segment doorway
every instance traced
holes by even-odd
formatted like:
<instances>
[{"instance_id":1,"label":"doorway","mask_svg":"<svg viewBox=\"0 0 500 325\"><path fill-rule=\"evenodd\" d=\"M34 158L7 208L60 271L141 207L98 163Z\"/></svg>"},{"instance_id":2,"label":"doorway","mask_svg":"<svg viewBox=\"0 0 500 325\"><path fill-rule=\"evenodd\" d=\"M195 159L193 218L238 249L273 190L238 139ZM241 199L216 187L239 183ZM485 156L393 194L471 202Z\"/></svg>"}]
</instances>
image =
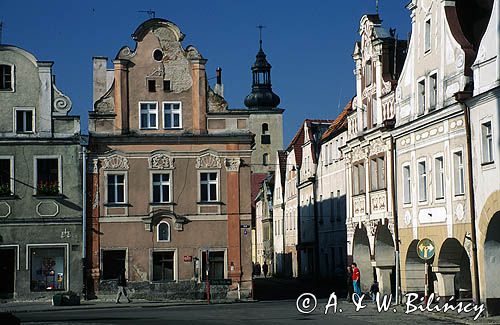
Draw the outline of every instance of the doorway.
<instances>
[{"instance_id":1,"label":"doorway","mask_svg":"<svg viewBox=\"0 0 500 325\"><path fill-rule=\"evenodd\" d=\"M0 282L0 298L5 299L9 299L13 298L14 294L15 268L15 249L5 249L1 248L0 251L0 279L3 279Z\"/></svg>"}]
</instances>

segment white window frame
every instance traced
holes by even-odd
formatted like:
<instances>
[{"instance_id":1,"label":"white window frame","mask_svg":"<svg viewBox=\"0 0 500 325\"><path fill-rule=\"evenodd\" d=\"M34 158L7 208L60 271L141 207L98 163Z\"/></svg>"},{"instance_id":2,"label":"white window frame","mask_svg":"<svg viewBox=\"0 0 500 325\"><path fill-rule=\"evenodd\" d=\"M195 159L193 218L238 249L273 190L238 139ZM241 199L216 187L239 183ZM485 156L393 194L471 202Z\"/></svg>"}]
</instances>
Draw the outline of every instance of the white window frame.
<instances>
[{"instance_id":1,"label":"white window frame","mask_svg":"<svg viewBox=\"0 0 500 325\"><path fill-rule=\"evenodd\" d=\"M163 101L162 104L163 127L163 128L168 130L172 129L174 130L183 128L182 113L182 102L180 101ZM167 127L166 125L166 121L165 116L167 111L168 111L172 112L172 108L167 110L165 106L167 105L171 105L172 104L178 104L179 106L179 126L177 127ZM170 116L171 120L171 125L173 125L173 115L171 112Z\"/></svg>"},{"instance_id":2,"label":"white window frame","mask_svg":"<svg viewBox=\"0 0 500 325\"><path fill-rule=\"evenodd\" d=\"M157 238L157 242L171 242L171 236L172 232L171 231L171 227L168 221L164 220L163 220L159 222L156 227ZM168 229L168 240L164 240L160 239L160 225L162 224L166 224Z\"/></svg>"},{"instance_id":3,"label":"white window frame","mask_svg":"<svg viewBox=\"0 0 500 325\"><path fill-rule=\"evenodd\" d=\"M482 164L489 164L494 162L494 156L493 133L493 129L492 125L491 120L486 120L488 121L482 121L481 124L481 138ZM487 123L489 126L489 134L484 132L487 126L486 127Z\"/></svg>"},{"instance_id":4,"label":"white window frame","mask_svg":"<svg viewBox=\"0 0 500 325\"><path fill-rule=\"evenodd\" d=\"M0 159L9 160L10 160L10 189L11 195L14 195L15 193L15 181L14 183L15 176L14 171L15 173L14 162L14 156L5 155L1 155L3 156L0 156Z\"/></svg>"},{"instance_id":5,"label":"white window frame","mask_svg":"<svg viewBox=\"0 0 500 325\"><path fill-rule=\"evenodd\" d=\"M428 191L429 177L429 170L427 160L424 158L417 160L417 169L416 167L417 176L418 192L417 190L418 198L418 202L421 203L425 203L428 201L429 195ZM422 199L421 194L421 183L422 181L419 166L422 164L420 163L424 163L424 169L425 167L424 174L425 182L424 187L425 195L425 199Z\"/></svg>"},{"instance_id":6,"label":"white window frame","mask_svg":"<svg viewBox=\"0 0 500 325\"><path fill-rule=\"evenodd\" d=\"M104 175L105 179L105 189L104 187L105 200L106 204L111 205L118 205L127 204L128 202L128 173L124 171L105 171ZM108 189L108 176L110 176L111 175L123 175L124 177L124 202L109 202Z\"/></svg>"},{"instance_id":7,"label":"white window frame","mask_svg":"<svg viewBox=\"0 0 500 325\"><path fill-rule=\"evenodd\" d=\"M427 109L427 101L428 93L426 87L427 89L427 84L428 84L425 77L418 78L416 83L417 87L416 92L417 98L417 115L419 116L425 114L425 113ZM423 96L422 96L420 91L422 82L423 82ZM423 97L423 103L420 102Z\"/></svg>"},{"instance_id":8,"label":"white window frame","mask_svg":"<svg viewBox=\"0 0 500 325\"><path fill-rule=\"evenodd\" d=\"M406 205L411 205L412 203L412 173L411 175L412 170L410 162L407 162L402 164L402 168L403 196L403 204ZM406 167L408 170L408 179L405 179L405 171ZM408 194L408 200L406 200L405 193L406 188L407 186Z\"/></svg>"},{"instance_id":9,"label":"white window frame","mask_svg":"<svg viewBox=\"0 0 500 325\"><path fill-rule=\"evenodd\" d=\"M0 63L0 65L10 66L11 68L11 81L12 89L0 89L0 92L15 92L15 65L6 63Z\"/></svg>"},{"instance_id":10,"label":"white window frame","mask_svg":"<svg viewBox=\"0 0 500 325\"><path fill-rule=\"evenodd\" d=\"M197 181L198 185L198 202L203 203L215 203L220 202L220 171L218 170L199 170L198 173L198 177ZM202 201L201 196L201 190L202 186L201 175L203 173L215 173L217 174L216 185L216 200L211 200L209 199L206 201ZM208 183L206 184L210 185L211 184L209 183L214 181L207 181ZM210 197L210 191L209 193L208 198Z\"/></svg>"},{"instance_id":11,"label":"white window frame","mask_svg":"<svg viewBox=\"0 0 500 325\"><path fill-rule=\"evenodd\" d=\"M30 134L34 134L36 131L35 126L36 128L36 122L35 124L36 116L36 111L34 107L14 107L13 122L13 133L19 135ZM31 111L32 113L32 131L29 131L17 132L17 112L20 111Z\"/></svg>"},{"instance_id":12,"label":"white window frame","mask_svg":"<svg viewBox=\"0 0 500 325\"><path fill-rule=\"evenodd\" d=\"M424 21L424 32L423 30L424 40L423 45L424 50L424 54L431 52L432 46L432 21L431 17L427 17ZM426 27L429 26L429 28Z\"/></svg>"},{"instance_id":13,"label":"white window frame","mask_svg":"<svg viewBox=\"0 0 500 325\"><path fill-rule=\"evenodd\" d=\"M152 248L154 249L150 249L150 265L149 270L150 268L149 277L150 283L160 283L153 280L154 270L153 272L154 258L154 253L167 252L174 252L173 259L173 280L168 283L179 281L178 280L178 249L176 248Z\"/></svg>"},{"instance_id":14,"label":"white window frame","mask_svg":"<svg viewBox=\"0 0 500 325\"><path fill-rule=\"evenodd\" d=\"M69 290L70 280L71 273L69 272L70 268L70 262L69 258L70 250L70 243L40 243L38 244L26 244L26 271L29 271L29 277L31 282L31 270L32 264L31 255L32 257L31 249L42 248L64 248L65 256L64 255L65 263L65 288L64 286L65 291ZM30 287L30 292L32 292L31 289ZM46 292L51 292L47 290Z\"/></svg>"},{"instance_id":15,"label":"white window frame","mask_svg":"<svg viewBox=\"0 0 500 325\"><path fill-rule=\"evenodd\" d=\"M453 160L453 180L454 196L456 197L460 197L465 195L465 172L464 151L462 148L456 150L453 150L452 154ZM457 174L460 178L460 174L462 176L462 180L461 187L462 192L457 192L457 185L460 180L459 178L458 180L456 176ZM461 165L456 166L455 155L458 153L462 154L461 155Z\"/></svg>"},{"instance_id":16,"label":"white window frame","mask_svg":"<svg viewBox=\"0 0 500 325\"><path fill-rule=\"evenodd\" d=\"M434 170L434 182L435 200L438 201L442 201L445 199L446 193L446 188L445 183L446 179L445 174L446 176L444 155L441 153L434 156L434 166L433 164ZM441 185L441 189L440 190L442 195L438 197L438 186L439 184L438 179L440 178ZM436 164L439 159L441 160L441 170L438 170Z\"/></svg>"},{"instance_id":17,"label":"white window frame","mask_svg":"<svg viewBox=\"0 0 500 325\"><path fill-rule=\"evenodd\" d=\"M63 195L63 187L62 166L62 156L60 155L37 155L33 156L33 173L34 177L33 182L33 195L37 195L38 188L37 183L38 177L37 164L37 160L42 159L57 159L58 161L58 177L59 195Z\"/></svg>"},{"instance_id":18,"label":"white window frame","mask_svg":"<svg viewBox=\"0 0 500 325\"><path fill-rule=\"evenodd\" d=\"M158 128L158 115L159 111L158 108L158 102L154 101L141 101L138 103L139 117L139 128L142 130L157 130ZM142 112L141 105L144 104L150 105L153 104L157 107L153 110L148 107L147 113L148 119L148 126L143 126L142 123ZM153 127L149 126L150 118L149 118L152 113L153 115L153 111L155 111L156 117L156 127Z\"/></svg>"},{"instance_id":19,"label":"white window frame","mask_svg":"<svg viewBox=\"0 0 500 325\"><path fill-rule=\"evenodd\" d=\"M150 200L151 204L158 204L171 203L172 201L173 188L172 181L172 173L170 172L158 171L155 170L150 172ZM169 175L169 179L167 183L165 184L169 186L169 200L167 201L154 202L154 175L158 175ZM165 182L161 181L160 182L159 187L163 186ZM160 191L160 196L162 196L162 191Z\"/></svg>"},{"instance_id":20,"label":"white window frame","mask_svg":"<svg viewBox=\"0 0 500 325\"><path fill-rule=\"evenodd\" d=\"M437 109L438 95L438 72L437 70L430 72L428 79L427 85L428 89L428 109L431 110L435 110ZM432 88L432 86L431 81L433 76L435 76L435 92ZM431 103L433 99L434 103Z\"/></svg>"}]
</instances>

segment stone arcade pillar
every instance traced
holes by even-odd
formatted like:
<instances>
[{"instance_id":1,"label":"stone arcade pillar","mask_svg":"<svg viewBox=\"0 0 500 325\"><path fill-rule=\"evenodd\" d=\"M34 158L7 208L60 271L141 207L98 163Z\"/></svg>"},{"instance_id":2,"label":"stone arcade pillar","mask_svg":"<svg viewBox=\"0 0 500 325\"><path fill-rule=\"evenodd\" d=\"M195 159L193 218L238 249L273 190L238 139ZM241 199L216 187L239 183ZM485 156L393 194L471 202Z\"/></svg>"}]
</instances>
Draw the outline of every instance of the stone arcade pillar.
<instances>
[{"instance_id":1,"label":"stone arcade pillar","mask_svg":"<svg viewBox=\"0 0 500 325\"><path fill-rule=\"evenodd\" d=\"M437 290L438 294L441 299L445 298L447 300L455 295L455 277L458 272L460 272L460 267L441 267L437 266L432 268L432 270L435 274L437 278Z\"/></svg>"},{"instance_id":2,"label":"stone arcade pillar","mask_svg":"<svg viewBox=\"0 0 500 325\"><path fill-rule=\"evenodd\" d=\"M381 295L389 295L392 293L391 286L391 278L393 269L393 265L386 265L382 266L378 265L380 266L376 266L376 273L379 285L379 291Z\"/></svg>"}]
</instances>

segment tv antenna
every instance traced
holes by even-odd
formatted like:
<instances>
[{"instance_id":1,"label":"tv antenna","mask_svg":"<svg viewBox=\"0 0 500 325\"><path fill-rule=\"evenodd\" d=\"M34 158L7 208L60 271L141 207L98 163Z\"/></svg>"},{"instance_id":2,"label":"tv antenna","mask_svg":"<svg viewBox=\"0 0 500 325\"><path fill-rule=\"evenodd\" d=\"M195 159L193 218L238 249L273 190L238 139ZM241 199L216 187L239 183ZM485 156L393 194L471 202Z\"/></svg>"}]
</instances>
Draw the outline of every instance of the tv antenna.
<instances>
[{"instance_id":1,"label":"tv antenna","mask_svg":"<svg viewBox=\"0 0 500 325\"><path fill-rule=\"evenodd\" d=\"M143 13L147 13L150 19L156 18L155 17L155 11L151 9L147 10L142 10L137 12Z\"/></svg>"}]
</instances>

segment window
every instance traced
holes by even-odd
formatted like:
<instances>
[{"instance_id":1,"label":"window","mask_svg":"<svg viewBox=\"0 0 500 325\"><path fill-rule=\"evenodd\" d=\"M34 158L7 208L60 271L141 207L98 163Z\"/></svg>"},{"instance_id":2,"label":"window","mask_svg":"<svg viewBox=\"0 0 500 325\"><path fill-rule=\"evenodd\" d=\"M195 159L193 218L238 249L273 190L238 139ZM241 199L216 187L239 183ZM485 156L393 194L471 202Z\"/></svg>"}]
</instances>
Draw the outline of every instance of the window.
<instances>
[{"instance_id":1,"label":"window","mask_svg":"<svg viewBox=\"0 0 500 325\"><path fill-rule=\"evenodd\" d=\"M153 56L154 60L158 61L158 62L162 61L163 57L163 53L162 50L158 49L155 49L153 52Z\"/></svg>"},{"instance_id":2,"label":"window","mask_svg":"<svg viewBox=\"0 0 500 325\"><path fill-rule=\"evenodd\" d=\"M11 159L0 159L0 197L5 196L9 196L13 194L12 191L13 191L12 187L13 183L12 167L11 163L12 163Z\"/></svg>"},{"instance_id":3,"label":"window","mask_svg":"<svg viewBox=\"0 0 500 325\"><path fill-rule=\"evenodd\" d=\"M262 144L271 144L271 140L269 132L269 128L267 123L263 123L262 126L261 143Z\"/></svg>"},{"instance_id":4,"label":"window","mask_svg":"<svg viewBox=\"0 0 500 325\"><path fill-rule=\"evenodd\" d=\"M175 251L166 251L164 252L153 252L153 281L161 282L174 281L174 257Z\"/></svg>"},{"instance_id":5,"label":"window","mask_svg":"<svg viewBox=\"0 0 500 325\"><path fill-rule=\"evenodd\" d=\"M9 65L0 65L0 91L12 91L13 89L13 67Z\"/></svg>"},{"instance_id":6,"label":"window","mask_svg":"<svg viewBox=\"0 0 500 325\"><path fill-rule=\"evenodd\" d=\"M65 248L61 247L47 248L37 248L29 248L31 271L30 288L32 292L49 291L57 291L66 289L66 271Z\"/></svg>"},{"instance_id":7,"label":"window","mask_svg":"<svg viewBox=\"0 0 500 325\"><path fill-rule=\"evenodd\" d=\"M156 92L156 82L157 81L149 79L151 80L148 80L148 91L151 92Z\"/></svg>"},{"instance_id":8,"label":"window","mask_svg":"<svg viewBox=\"0 0 500 325\"><path fill-rule=\"evenodd\" d=\"M436 199L443 199L444 197L444 166L443 157L436 157L435 160L435 177L436 195Z\"/></svg>"},{"instance_id":9,"label":"window","mask_svg":"<svg viewBox=\"0 0 500 325\"><path fill-rule=\"evenodd\" d=\"M366 130L368 127L368 117L367 108L365 104L363 104L362 109L362 114L363 126L363 130Z\"/></svg>"},{"instance_id":10,"label":"window","mask_svg":"<svg viewBox=\"0 0 500 325\"><path fill-rule=\"evenodd\" d=\"M171 91L171 84L170 80L163 80L163 90L166 91Z\"/></svg>"},{"instance_id":11,"label":"window","mask_svg":"<svg viewBox=\"0 0 500 325\"><path fill-rule=\"evenodd\" d=\"M266 166L268 165L268 154L266 153L264 154L263 155L263 159L262 157L263 165Z\"/></svg>"},{"instance_id":12,"label":"window","mask_svg":"<svg viewBox=\"0 0 500 325\"><path fill-rule=\"evenodd\" d=\"M455 195L463 195L465 191L464 180L464 170L463 157L463 153L462 151L458 151L453 154L454 164L454 179Z\"/></svg>"},{"instance_id":13,"label":"window","mask_svg":"<svg viewBox=\"0 0 500 325\"><path fill-rule=\"evenodd\" d=\"M418 162L419 190L419 201L422 202L427 201L427 178L426 167L426 163L425 161L422 161Z\"/></svg>"},{"instance_id":14,"label":"window","mask_svg":"<svg viewBox=\"0 0 500 325\"><path fill-rule=\"evenodd\" d=\"M221 279L225 278L225 251L210 251L207 253L205 250L202 255L202 268L203 280L206 280L207 274L207 263L208 265L208 280ZM208 254L208 258L207 257Z\"/></svg>"},{"instance_id":15,"label":"window","mask_svg":"<svg viewBox=\"0 0 500 325\"><path fill-rule=\"evenodd\" d=\"M164 113L164 128L169 129L182 128L182 110L181 103L179 102L165 102L163 103Z\"/></svg>"},{"instance_id":16,"label":"window","mask_svg":"<svg viewBox=\"0 0 500 325\"><path fill-rule=\"evenodd\" d=\"M140 108L140 128L143 129L156 129L157 127L158 113L157 107L157 103L155 102L141 102L140 104L139 102Z\"/></svg>"},{"instance_id":17,"label":"window","mask_svg":"<svg viewBox=\"0 0 500 325\"><path fill-rule=\"evenodd\" d=\"M361 163L353 166L353 189L354 195L365 193L365 168L363 163Z\"/></svg>"},{"instance_id":18,"label":"window","mask_svg":"<svg viewBox=\"0 0 500 325\"><path fill-rule=\"evenodd\" d=\"M426 53L431 50L431 20L429 19L425 21L425 25L424 38L425 36L424 45L425 53Z\"/></svg>"},{"instance_id":19,"label":"window","mask_svg":"<svg viewBox=\"0 0 500 325\"><path fill-rule=\"evenodd\" d=\"M372 65L371 61L367 61L365 67L365 86L368 86L372 84Z\"/></svg>"},{"instance_id":20,"label":"window","mask_svg":"<svg viewBox=\"0 0 500 325\"><path fill-rule=\"evenodd\" d=\"M126 250L103 250L102 253L102 279L105 280L114 279L118 279L119 274L122 269L125 269L126 254Z\"/></svg>"},{"instance_id":21,"label":"window","mask_svg":"<svg viewBox=\"0 0 500 325\"><path fill-rule=\"evenodd\" d=\"M424 79L418 82L418 115L424 114L426 102L425 104L426 97L425 88L425 81Z\"/></svg>"},{"instance_id":22,"label":"window","mask_svg":"<svg viewBox=\"0 0 500 325\"><path fill-rule=\"evenodd\" d=\"M157 229L157 241L159 242L163 241L165 242L169 242L170 240L170 226L167 221L162 221L158 224Z\"/></svg>"},{"instance_id":23,"label":"window","mask_svg":"<svg viewBox=\"0 0 500 325\"><path fill-rule=\"evenodd\" d=\"M429 109L430 111L435 109L436 108L437 100L437 74L435 73L429 77L429 88L430 92L429 104Z\"/></svg>"},{"instance_id":24,"label":"window","mask_svg":"<svg viewBox=\"0 0 500 325\"><path fill-rule=\"evenodd\" d=\"M153 174L152 177L153 203L165 203L170 202L170 174L165 173L163 174Z\"/></svg>"},{"instance_id":25,"label":"window","mask_svg":"<svg viewBox=\"0 0 500 325\"><path fill-rule=\"evenodd\" d=\"M483 123L481 127L482 137L483 159L483 163L489 163L494 161L493 156L493 142L492 131L491 122L485 122L487 123Z\"/></svg>"},{"instance_id":26,"label":"window","mask_svg":"<svg viewBox=\"0 0 500 325\"><path fill-rule=\"evenodd\" d=\"M410 167L411 166L407 165L403 167L403 184L404 194L403 203L407 204L411 203L411 172Z\"/></svg>"},{"instance_id":27,"label":"window","mask_svg":"<svg viewBox=\"0 0 500 325\"><path fill-rule=\"evenodd\" d=\"M56 195L60 193L59 174L59 158L36 158L36 187L37 189L36 194L41 195Z\"/></svg>"},{"instance_id":28,"label":"window","mask_svg":"<svg viewBox=\"0 0 500 325\"><path fill-rule=\"evenodd\" d=\"M200 175L200 198L202 202L209 202L218 200L218 183L217 178L218 174L215 172L201 172Z\"/></svg>"},{"instance_id":29,"label":"window","mask_svg":"<svg viewBox=\"0 0 500 325\"><path fill-rule=\"evenodd\" d=\"M125 174L107 174L107 203L125 203Z\"/></svg>"},{"instance_id":30,"label":"window","mask_svg":"<svg viewBox=\"0 0 500 325\"><path fill-rule=\"evenodd\" d=\"M16 108L15 111L15 127L16 133L32 133L34 130L34 121L33 117L34 113L34 109L20 109Z\"/></svg>"},{"instance_id":31,"label":"window","mask_svg":"<svg viewBox=\"0 0 500 325\"><path fill-rule=\"evenodd\" d=\"M381 189L385 188L385 160L383 156L372 159L370 164L371 168L371 174L370 172L371 180L371 189L372 191Z\"/></svg>"},{"instance_id":32,"label":"window","mask_svg":"<svg viewBox=\"0 0 500 325\"><path fill-rule=\"evenodd\" d=\"M377 125L378 121L378 102L376 96L373 96L372 99L372 123L374 126Z\"/></svg>"}]
</instances>

